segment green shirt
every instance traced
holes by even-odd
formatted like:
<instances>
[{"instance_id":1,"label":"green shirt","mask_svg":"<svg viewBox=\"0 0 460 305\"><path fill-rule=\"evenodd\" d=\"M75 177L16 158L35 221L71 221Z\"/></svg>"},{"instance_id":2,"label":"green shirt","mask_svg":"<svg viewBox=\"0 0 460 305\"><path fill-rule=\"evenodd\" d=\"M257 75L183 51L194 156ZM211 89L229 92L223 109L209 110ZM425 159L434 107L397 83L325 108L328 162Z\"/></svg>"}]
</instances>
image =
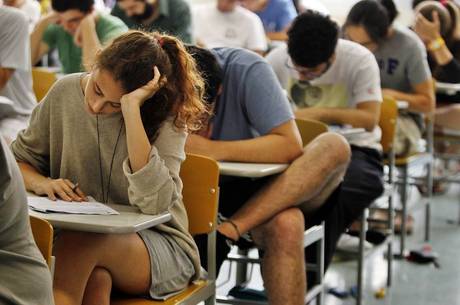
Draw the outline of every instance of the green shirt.
<instances>
[{"instance_id":1,"label":"green shirt","mask_svg":"<svg viewBox=\"0 0 460 305\"><path fill-rule=\"evenodd\" d=\"M111 13L113 15L118 17L125 22L126 25L131 29L143 29L149 31L155 31L164 32L168 34L176 36L186 43L192 43L192 37L191 14L189 5L183 0L159 0L159 16L148 25L144 25L127 16L123 10L116 4Z\"/></svg>"},{"instance_id":2,"label":"green shirt","mask_svg":"<svg viewBox=\"0 0 460 305\"><path fill-rule=\"evenodd\" d=\"M48 46L51 49L58 48L59 58L62 65L63 73L68 74L83 71L82 62L82 49L75 45L73 36L66 32L60 25L52 24L46 29L42 39ZM104 14L100 14L96 24L96 32L100 41L103 45L112 39L127 31L128 29L124 23L119 19L113 16Z\"/></svg>"}]
</instances>

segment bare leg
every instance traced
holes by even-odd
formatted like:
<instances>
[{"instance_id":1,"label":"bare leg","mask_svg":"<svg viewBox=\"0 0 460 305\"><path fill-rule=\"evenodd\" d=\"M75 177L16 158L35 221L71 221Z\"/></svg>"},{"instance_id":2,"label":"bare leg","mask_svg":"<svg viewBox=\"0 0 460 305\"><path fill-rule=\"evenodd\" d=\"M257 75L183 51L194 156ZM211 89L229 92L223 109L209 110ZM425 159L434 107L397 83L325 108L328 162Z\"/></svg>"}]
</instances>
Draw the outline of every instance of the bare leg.
<instances>
[{"instance_id":1,"label":"bare leg","mask_svg":"<svg viewBox=\"0 0 460 305\"><path fill-rule=\"evenodd\" d=\"M314 140L304 148L304 153L290 165L288 169L265 186L231 217L232 221L238 226L240 233L244 233L266 222L285 209L302 204L305 209L305 202L311 203L310 211L320 206L341 180L344 174L350 158L350 149L348 144L342 136L332 133L325 133ZM228 223L222 223L218 229L222 234L234 239L238 238L232 225Z\"/></svg>"},{"instance_id":2,"label":"bare leg","mask_svg":"<svg viewBox=\"0 0 460 305\"><path fill-rule=\"evenodd\" d=\"M112 235L64 231L60 233L55 248L56 264L54 284L54 294L56 305L73 304L82 304L84 294L92 275L100 276L102 274L92 274L96 268L104 268L110 275L114 286L124 292L132 294L142 294L147 293L150 285L150 262L148 252L141 238L136 234L128 234ZM105 281L101 282L106 285Z\"/></svg>"},{"instance_id":3,"label":"bare leg","mask_svg":"<svg viewBox=\"0 0 460 305\"><path fill-rule=\"evenodd\" d=\"M102 268L96 267L91 274L85 289L82 305L110 305L110 295L112 287L112 281L110 273L106 269Z\"/></svg>"},{"instance_id":4,"label":"bare leg","mask_svg":"<svg viewBox=\"0 0 460 305\"><path fill-rule=\"evenodd\" d=\"M281 212L265 223L252 231L254 239L258 246L265 251L262 266L263 270L262 274L270 305L298 305L303 304L306 288L306 278L304 270L304 250L303 245L304 219L300 210L296 208L291 208Z\"/></svg>"}]
</instances>

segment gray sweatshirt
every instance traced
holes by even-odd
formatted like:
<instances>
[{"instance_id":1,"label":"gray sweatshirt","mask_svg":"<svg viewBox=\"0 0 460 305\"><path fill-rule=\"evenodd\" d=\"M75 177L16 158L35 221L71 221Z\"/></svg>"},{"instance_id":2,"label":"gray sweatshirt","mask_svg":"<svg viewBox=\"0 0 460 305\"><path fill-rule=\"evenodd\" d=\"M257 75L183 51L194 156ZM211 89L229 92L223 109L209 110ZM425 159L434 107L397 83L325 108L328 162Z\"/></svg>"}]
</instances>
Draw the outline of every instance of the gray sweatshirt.
<instances>
[{"instance_id":1,"label":"gray sweatshirt","mask_svg":"<svg viewBox=\"0 0 460 305\"><path fill-rule=\"evenodd\" d=\"M96 116L86 112L84 108L84 97L80 83L83 73L69 75L61 79L53 86L48 94L35 109L32 115L29 128L21 132L11 146L16 159L30 164L42 174L52 178L65 178L78 183L81 189L87 194L102 202L107 193L109 178L110 183L108 203L130 204L138 207L145 214L157 214L169 211L173 217L170 221L152 229L162 232L185 251L192 261L197 271L195 278L199 277L200 264L198 251L193 239L188 231L188 219L182 199L182 183L179 177L180 166L185 158L184 147L187 133L174 127L171 119L164 123L151 149L150 160L146 166L135 173L131 172L129 164L125 130L122 124L123 117L121 112L108 115L98 115L101 161L99 159L98 132L96 126ZM101 171L103 180L101 185ZM102 188L106 194L102 195Z\"/></svg>"}]
</instances>

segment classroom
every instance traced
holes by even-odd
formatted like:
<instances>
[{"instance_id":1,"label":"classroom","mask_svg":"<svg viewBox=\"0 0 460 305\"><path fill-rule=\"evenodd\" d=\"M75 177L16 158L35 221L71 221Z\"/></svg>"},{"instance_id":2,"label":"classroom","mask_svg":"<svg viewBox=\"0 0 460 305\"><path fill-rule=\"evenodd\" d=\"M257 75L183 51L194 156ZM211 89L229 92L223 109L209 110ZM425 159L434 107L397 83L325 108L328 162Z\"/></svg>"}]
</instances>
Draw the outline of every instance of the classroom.
<instances>
[{"instance_id":1,"label":"classroom","mask_svg":"<svg viewBox=\"0 0 460 305\"><path fill-rule=\"evenodd\" d=\"M225 304L248 305L431 305L460 303L460 263L460 134L460 1L454 0L0 0L0 305L162 305Z\"/></svg>"}]
</instances>

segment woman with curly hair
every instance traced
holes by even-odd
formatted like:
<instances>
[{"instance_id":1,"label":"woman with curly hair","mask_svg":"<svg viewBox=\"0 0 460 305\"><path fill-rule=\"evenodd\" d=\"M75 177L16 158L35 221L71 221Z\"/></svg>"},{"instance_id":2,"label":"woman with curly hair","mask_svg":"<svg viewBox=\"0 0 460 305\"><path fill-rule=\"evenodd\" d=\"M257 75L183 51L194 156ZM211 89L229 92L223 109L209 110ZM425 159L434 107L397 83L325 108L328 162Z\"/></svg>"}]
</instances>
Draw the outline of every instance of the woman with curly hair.
<instances>
[{"instance_id":1,"label":"woman with curly hair","mask_svg":"<svg viewBox=\"0 0 460 305\"><path fill-rule=\"evenodd\" d=\"M23 175L27 190L36 194L69 201L85 201L89 195L101 202L135 205L145 214L158 214L167 211L173 216L170 221L154 228L130 234L101 234L61 231L54 247L56 259L54 294L56 304L109 304L112 288L128 294L164 298L179 292L191 281L199 277L200 261L196 246L188 231L188 221L181 194L182 183L179 177L181 162L185 159L184 146L187 132L200 128L199 119L207 112L202 100L203 82L196 70L194 62L180 41L171 36L137 31L131 31L120 36L98 53L94 64L88 73L71 74L60 79L34 111L28 128L20 133L12 148Z\"/></svg>"}]
</instances>

